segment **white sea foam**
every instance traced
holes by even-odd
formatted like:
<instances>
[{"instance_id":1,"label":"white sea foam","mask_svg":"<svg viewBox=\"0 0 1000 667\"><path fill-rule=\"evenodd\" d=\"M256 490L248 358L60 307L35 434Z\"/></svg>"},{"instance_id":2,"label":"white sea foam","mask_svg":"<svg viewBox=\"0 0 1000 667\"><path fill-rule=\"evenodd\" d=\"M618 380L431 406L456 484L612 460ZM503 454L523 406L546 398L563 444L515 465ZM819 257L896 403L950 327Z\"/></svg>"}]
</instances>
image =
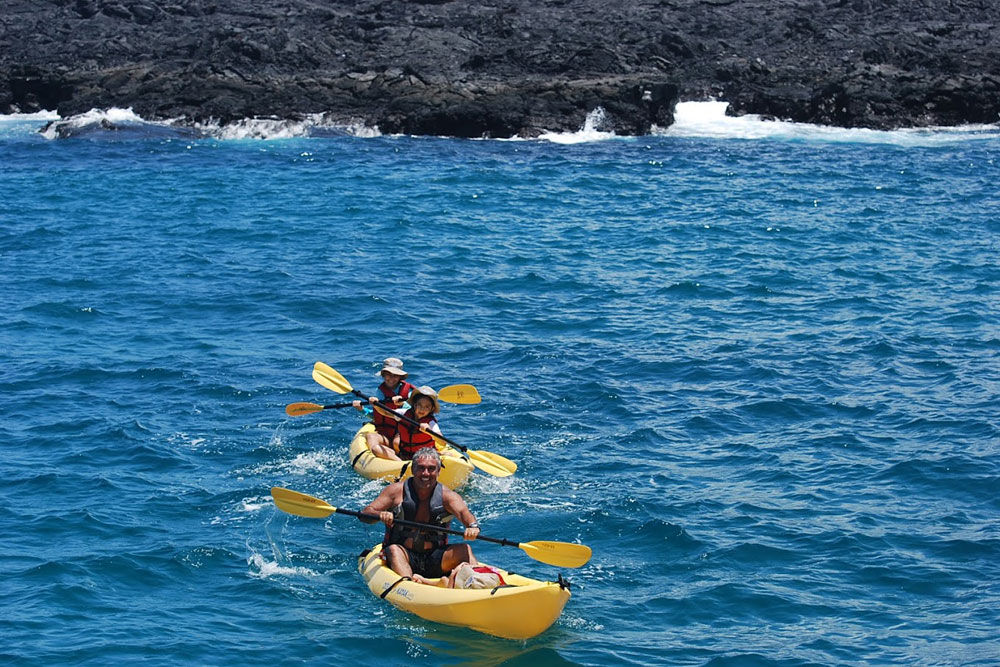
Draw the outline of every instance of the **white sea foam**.
<instances>
[{"instance_id":1,"label":"white sea foam","mask_svg":"<svg viewBox=\"0 0 1000 667\"><path fill-rule=\"evenodd\" d=\"M263 509L268 508L272 505L270 496L256 496L242 499L240 506L240 509L244 512L252 513Z\"/></svg>"},{"instance_id":2,"label":"white sea foam","mask_svg":"<svg viewBox=\"0 0 1000 667\"><path fill-rule=\"evenodd\" d=\"M726 116L727 102L723 101L689 101L676 104L674 124L666 128L653 128L652 135L669 137L761 140L790 140L853 143L869 143L906 146L930 146L977 140L995 140L1000 138L1000 125L969 125L954 127L913 128L885 131L856 128L842 128L776 120L766 120L757 115ZM50 139L87 133L98 134L105 131L126 131L131 134L178 135L190 138L206 138L222 140L275 140L305 137L348 136L366 138L382 136L378 128L366 126L362 123L343 123L321 113L308 115L296 120L250 118L227 124L211 122L189 125L178 118L159 121L144 120L130 108L94 109L65 119L53 111L0 115L0 122L8 125L37 124L44 137ZM577 132L548 132L539 136L538 140L567 145L618 139L631 139L606 130L606 112L599 106L588 114L582 127Z\"/></svg>"},{"instance_id":3,"label":"white sea foam","mask_svg":"<svg viewBox=\"0 0 1000 667\"><path fill-rule=\"evenodd\" d=\"M75 133L91 127L115 128L128 127L139 127L145 124L144 120L134 113L132 109L112 108L108 109L93 109L85 113L76 115L64 120L58 116L46 120L52 121L41 134L48 139L53 139Z\"/></svg>"},{"instance_id":4,"label":"white sea foam","mask_svg":"<svg viewBox=\"0 0 1000 667\"><path fill-rule=\"evenodd\" d=\"M261 465L252 470L251 474L271 474L304 475L316 473L325 473L336 467L343 465L343 454L325 450L317 450L298 454L293 459L284 459Z\"/></svg>"},{"instance_id":5,"label":"white sea foam","mask_svg":"<svg viewBox=\"0 0 1000 667\"><path fill-rule=\"evenodd\" d=\"M842 128L776 120L764 120L759 115L726 116L728 102L718 101L682 102L677 104L674 113L675 119L674 124L667 128L655 128L653 133L658 136L699 138L804 140L852 143L874 143L907 146L936 145L962 141L1000 138L1000 127L993 125L971 125L956 127L940 127L884 131L859 128Z\"/></svg>"},{"instance_id":6,"label":"white sea foam","mask_svg":"<svg viewBox=\"0 0 1000 667\"><path fill-rule=\"evenodd\" d=\"M602 130L606 122L606 113L603 108L599 107L587 114L583 125L580 130L570 133L560 133L550 132L541 134L538 139L566 145L593 142L619 138L615 133Z\"/></svg>"},{"instance_id":7,"label":"white sea foam","mask_svg":"<svg viewBox=\"0 0 1000 667\"><path fill-rule=\"evenodd\" d=\"M248 564L250 567L250 575L264 579L275 575L282 576L302 576L315 577L320 576L320 574L306 567L292 567L282 566L276 562L268 561L262 554L254 553L248 559Z\"/></svg>"},{"instance_id":8,"label":"white sea foam","mask_svg":"<svg viewBox=\"0 0 1000 667\"><path fill-rule=\"evenodd\" d=\"M299 120L271 119L267 118L251 118L224 125L209 123L196 125L197 129L209 137L225 140L244 140L248 139L267 140L320 136L351 136L363 138L379 137L381 133L377 127L369 127L360 122L350 123L335 122L323 114L311 114Z\"/></svg>"},{"instance_id":9,"label":"white sea foam","mask_svg":"<svg viewBox=\"0 0 1000 667\"><path fill-rule=\"evenodd\" d=\"M38 114L16 114L0 117L15 122L29 122L36 121L49 123L41 133L45 138L52 139L92 132L129 130L134 134L177 134L187 137L226 140L275 140L302 137L329 136L349 136L365 138L382 136L377 127L369 127L360 122L350 123L338 122L323 114L312 114L297 120L262 118L250 118L227 124L212 122L186 124L179 118L155 121L143 119L130 108L111 108L107 109L96 109L64 119L54 112L42 112Z\"/></svg>"},{"instance_id":10,"label":"white sea foam","mask_svg":"<svg viewBox=\"0 0 1000 667\"><path fill-rule=\"evenodd\" d=\"M41 111L32 113L17 113L0 115L0 122L12 122L41 121L46 122L59 119L59 114L54 111Z\"/></svg>"}]
</instances>

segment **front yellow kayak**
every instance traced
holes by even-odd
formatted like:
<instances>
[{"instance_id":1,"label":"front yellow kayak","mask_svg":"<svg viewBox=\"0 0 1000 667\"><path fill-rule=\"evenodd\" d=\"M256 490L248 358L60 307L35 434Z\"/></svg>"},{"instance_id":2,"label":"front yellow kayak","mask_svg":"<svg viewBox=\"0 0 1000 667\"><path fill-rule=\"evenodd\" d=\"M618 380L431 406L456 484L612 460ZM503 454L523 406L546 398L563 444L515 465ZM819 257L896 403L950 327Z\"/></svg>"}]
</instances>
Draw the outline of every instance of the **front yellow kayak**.
<instances>
[{"instance_id":1,"label":"front yellow kayak","mask_svg":"<svg viewBox=\"0 0 1000 667\"><path fill-rule=\"evenodd\" d=\"M366 422L355 435L349 447L349 459L354 470L365 478L395 481L412 476L410 461L397 461L376 457L367 444L366 434L375 431L374 425ZM438 448L442 458L442 467L439 477L439 481L454 490L464 485L474 467L459 451L449 446Z\"/></svg>"},{"instance_id":2,"label":"front yellow kayak","mask_svg":"<svg viewBox=\"0 0 1000 667\"><path fill-rule=\"evenodd\" d=\"M380 556L381 545L377 545L359 558L359 570L372 593L385 599L398 608L407 611L427 620L449 625L466 627L487 634L509 639L528 639L545 631L557 620L570 596L567 584L561 580L557 582L540 581L500 570L506 586L490 589L452 589L405 580L384 564Z\"/></svg>"}]
</instances>

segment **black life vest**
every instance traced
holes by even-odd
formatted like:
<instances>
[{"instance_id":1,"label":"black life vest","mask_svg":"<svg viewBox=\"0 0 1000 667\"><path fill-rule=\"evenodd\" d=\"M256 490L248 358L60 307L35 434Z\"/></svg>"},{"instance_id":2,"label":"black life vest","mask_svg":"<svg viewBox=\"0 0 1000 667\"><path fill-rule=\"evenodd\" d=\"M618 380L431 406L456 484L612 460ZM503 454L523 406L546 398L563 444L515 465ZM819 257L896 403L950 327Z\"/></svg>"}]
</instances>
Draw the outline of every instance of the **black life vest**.
<instances>
[{"instance_id":1,"label":"black life vest","mask_svg":"<svg viewBox=\"0 0 1000 667\"><path fill-rule=\"evenodd\" d=\"M417 451L426 447L435 447L435 440L431 435L422 431L418 427L403 421L398 421L395 426L395 434L399 435L400 441L398 451L399 456L405 460L410 460ZM404 416L429 428L436 423L432 414L420 420L416 417L415 411L411 408L405 412Z\"/></svg>"},{"instance_id":2,"label":"black life vest","mask_svg":"<svg viewBox=\"0 0 1000 667\"><path fill-rule=\"evenodd\" d=\"M429 542L433 545L427 551L446 546L448 539L447 533L426 530L394 523L391 529L387 529L384 544L404 544L408 538L413 538L413 551L424 552L424 544ZM413 487L414 479L409 477L403 484L403 501L392 510L395 519L404 519L408 521L416 521L419 502L416 491ZM435 524L449 529L453 518L443 506L443 484L437 483L428 502L429 518L421 523Z\"/></svg>"},{"instance_id":3,"label":"black life vest","mask_svg":"<svg viewBox=\"0 0 1000 667\"><path fill-rule=\"evenodd\" d=\"M372 419L377 432L381 434L390 440L394 437L395 432L396 422L393 418L383 415L376 410L373 412ZM393 390L389 389L385 381L379 386L378 390L382 394L383 400L391 405L395 405L390 401L395 395L399 395L406 399L408 398L411 392L415 387L404 380Z\"/></svg>"}]
</instances>

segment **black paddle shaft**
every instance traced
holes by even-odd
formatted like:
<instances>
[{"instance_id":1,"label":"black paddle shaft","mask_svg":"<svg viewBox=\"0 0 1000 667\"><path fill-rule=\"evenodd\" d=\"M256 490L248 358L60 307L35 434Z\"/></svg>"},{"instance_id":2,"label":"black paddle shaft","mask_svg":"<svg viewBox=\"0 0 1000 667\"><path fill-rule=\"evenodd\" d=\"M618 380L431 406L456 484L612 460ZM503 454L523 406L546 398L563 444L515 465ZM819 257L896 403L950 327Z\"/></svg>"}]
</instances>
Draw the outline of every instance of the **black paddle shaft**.
<instances>
[{"instance_id":1,"label":"black paddle shaft","mask_svg":"<svg viewBox=\"0 0 1000 667\"><path fill-rule=\"evenodd\" d=\"M393 407L384 401L378 400L377 404L387 410L392 411L394 415L411 426L420 428L420 423L404 415L397 413ZM432 437L437 437L463 452L467 452L468 448L453 441L440 434L436 433ZM354 394L365 400L370 399L364 393L356 389L351 389Z\"/></svg>"},{"instance_id":2,"label":"black paddle shaft","mask_svg":"<svg viewBox=\"0 0 1000 667\"><path fill-rule=\"evenodd\" d=\"M395 519L394 522L405 526L418 528L461 536L464 536L464 531L461 531L434 525L410 521L403 519ZM375 522L380 521L380 517L376 515L368 514L341 508L335 508L335 512L356 517L360 520L369 519ZM520 546L519 542L482 536L478 536L477 540L485 541L508 546Z\"/></svg>"}]
</instances>

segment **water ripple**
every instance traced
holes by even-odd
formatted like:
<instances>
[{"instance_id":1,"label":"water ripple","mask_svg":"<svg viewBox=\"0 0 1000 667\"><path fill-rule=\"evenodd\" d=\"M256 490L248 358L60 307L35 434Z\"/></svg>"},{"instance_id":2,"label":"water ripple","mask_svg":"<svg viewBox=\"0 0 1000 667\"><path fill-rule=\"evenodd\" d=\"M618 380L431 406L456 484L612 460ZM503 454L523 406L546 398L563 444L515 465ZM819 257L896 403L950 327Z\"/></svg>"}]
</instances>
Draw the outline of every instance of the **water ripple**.
<instances>
[{"instance_id":1,"label":"water ripple","mask_svg":"<svg viewBox=\"0 0 1000 667\"><path fill-rule=\"evenodd\" d=\"M3 135L0 301L0 469L8 483L0 496L5 602L3 661L22 664L136 662L225 664L426 659L447 664L891 664L992 663L997 652L1000 540L997 524L1000 380L995 222L996 140L928 145L665 137L564 146L541 142L469 142L398 137L241 140L140 136L120 141L46 141L28 132ZM445 434L470 448L498 452L518 462L518 474L502 480L477 472L464 492L487 534L518 540L580 541L595 551L586 567L559 571L509 547L479 542L477 556L540 578L570 577L574 595L556 626L535 640L514 643L421 621L369 595L354 570L356 553L381 539L381 530L338 515L316 521L280 513L269 499L271 485L290 486L350 509L363 507L382 487L356 477L345 462L348 440L361 420L352 409L288 418L288 402L345 400L310 379L312 363L326 360L362 392L374 392L379 360L400 355L417 384L474 383L484 398L479 405L444 405L440 418Z\"/></svg>"}]
</instances>

